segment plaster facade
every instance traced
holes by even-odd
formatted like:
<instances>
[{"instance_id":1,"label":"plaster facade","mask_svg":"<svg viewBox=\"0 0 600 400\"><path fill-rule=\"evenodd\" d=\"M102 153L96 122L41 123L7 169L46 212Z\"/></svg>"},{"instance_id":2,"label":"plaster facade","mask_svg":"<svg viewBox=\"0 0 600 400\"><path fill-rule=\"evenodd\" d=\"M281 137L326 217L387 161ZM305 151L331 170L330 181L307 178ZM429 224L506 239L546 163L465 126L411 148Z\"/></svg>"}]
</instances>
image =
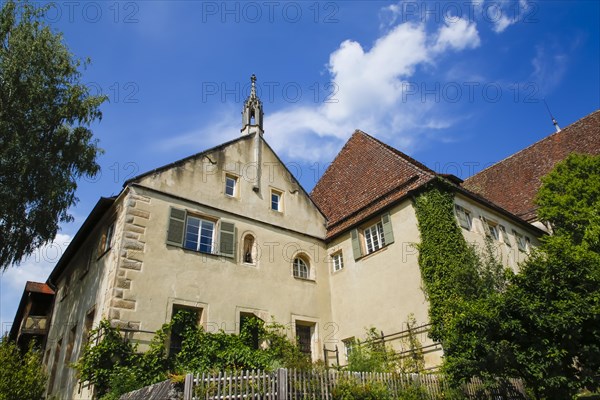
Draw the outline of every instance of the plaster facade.
<instances>
[{"instance_id":1,"label":"plaster facade","mask_svg":"<svg viewBox=\"0 0 600 400\"><path fill-rule=\"evenodd\" d=\"M366 328L375 327L386 334L405 330L408 316L413 315L418 325L428 322L428 303L423 292L416 245L419 241L418 225L410 192L386 202L380 208L365 208L370 211L328 237L328 219L283 164L264 139L262 133L262 105L255 97L244 115L245 124L240 138L139 176L125 183L123 191L115 198L103 200L84 224L48 281L58 289L55 301L44 360L51 374L48 393L62 399L91 399L92 392L78 381L69 364L77 359L86 341L89 330L103 318L122 328L144 350L155 331L171 320L175 307L192 307L198 310L201 323L207 331L239 333L241 315L253 314L266 321L274 320L288 326L290 338L295 338L297 325L311 326L311 358L316 361L325 357L323 348L340 350L340 365L345 363L345 339L364 337ZM498 228L499 236L491 238L502 262L513 270L527 255L528 248L518 249L515 233L528 240L527 246L536 246L539 230L493 205L457 190L455 202L470 214L469 227L462 228L465 239L482 247L490 225ZM423 345L432 345L425 354L427 368L439 365L443 351L423 334L419 338ZM404 156L399 162L407 165L407 182L414 182L415 170L429 180L431 173ZM309 266L305 276L294 272L294 261L298 256ZM374 148L396 162L397 150ZM206 228L194 230L194 223Z\"/></svg>"}]
</instances>

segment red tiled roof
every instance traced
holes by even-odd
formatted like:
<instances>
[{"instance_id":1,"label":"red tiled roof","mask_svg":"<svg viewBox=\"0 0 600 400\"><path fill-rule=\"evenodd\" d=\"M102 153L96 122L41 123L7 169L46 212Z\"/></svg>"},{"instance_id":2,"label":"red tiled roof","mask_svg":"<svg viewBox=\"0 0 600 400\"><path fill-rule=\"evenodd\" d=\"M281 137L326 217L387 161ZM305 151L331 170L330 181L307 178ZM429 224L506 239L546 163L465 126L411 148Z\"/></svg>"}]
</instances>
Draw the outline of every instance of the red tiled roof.
<instances>
[{"instance_id":1,"label":"red tiled roof","mask_svg":"<svg viewBox=\"0 0 600 400\"><path fill-rule=\"evenodd\" d=\"M328 219L328 230L327 237L330 238L345 230L405 196L411 191L432 180L436 176L435 172L408 156L361 131L357 130L345 145L311 192L311 197Z\"/></svg>"},{"instance_id":2,"label":"red tiled roof","mask_svg":"<svg viewBox=\"0 0 600 400\"><path fill-rule=\"evenodd\" d=\"M465 180L463 186L467 189L488 199L516 215L528 221L536 220L536 207L534 203L534 198L541 184L541 178L552 170L555 164L567 157L571 152L596 155L600 153L600 109L563 129L539 141Z\"/></svg>"},{"instance_id":3,"label":"red tiled roof","mask_svg":"<svg viewBox=\"0 0 600 400\"><path fill-rule=\"evenodd\" d=\"M52 295L55 293L47 284L38 282L27 281L25 289L26 292L33 292Z\"/></svg>"}]
</instances>

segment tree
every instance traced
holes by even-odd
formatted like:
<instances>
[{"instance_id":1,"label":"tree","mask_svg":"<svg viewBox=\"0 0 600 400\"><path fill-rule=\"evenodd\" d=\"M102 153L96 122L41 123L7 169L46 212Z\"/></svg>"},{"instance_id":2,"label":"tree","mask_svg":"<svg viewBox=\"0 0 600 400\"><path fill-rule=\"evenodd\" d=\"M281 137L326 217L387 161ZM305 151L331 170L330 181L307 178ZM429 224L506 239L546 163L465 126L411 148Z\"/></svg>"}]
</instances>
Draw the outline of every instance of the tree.
<instances>
[{"instance_id":1,"label":"tree","mask_svg":"<svg viewBox=\"0 0 600 400\"><path fill-rule=\"evenodd\" d=\"M47 8L35 9L31 3L8 0L0 11L0 236L2 240L0 247L0 269L4 269L30 254L38 247L54 238L60 222L67 222L73 219L66 210L76 202L77 179L84 175L93 176L100 170L95 158L101 152L92 136L90 125L101 118L100 106L105 100L105 96L93 96L85 85L80 82L81 74L79 68L89 63L75 59L63 42L62 35L54 32L42 21Z\"/></svg>"},{"instance_id":2,"label":"tree","mask_svg":"<svg viewBox=\"0 0 600 400\"><path fill-rule=\"evenodd\" d=\"M557 236L567 236L575 245L584 243L596 252L600 252L600 156L595 156L575 154L571 154L542 180L543 184L537 196L537 203L539 207L538 214L541 220L550 222Z\"/></svg>"},{"instance_id":3,"label":"tree","mask_svg":"<svg viewBox=\"0 0 600 400\"><path fill-rule=\"evenodd\" d=\"M46 384L47 378L41 363L41 357L38 351L34 350L32 345L25 354L21 354L21 352L14 342L9 341L7 337L0 338L0 339L0 371L0 400L33 400L42 399Z\"/></svg>"},{"instance_id":4,"label":"tree","mask_svg":"<svg viewBox=\"0 0 600 400\"><path fill-rule=\"evenodd\" d=\"M465 302L456 313L449 330L452 334L451 353L447 354L445 367L453 381L466 380L473 376L490 377L522 377L537 399L572 398L583 388L597 390L600 386L600 255L598 244L600 228L600 156L571 155L561 163L546 177L537 197L539 208L538 215L553 226L554 235L543 238L541 245L521 267L520 273L511 275L504 291L493 293L474 302Z\"/></svg>"}]
</instances>

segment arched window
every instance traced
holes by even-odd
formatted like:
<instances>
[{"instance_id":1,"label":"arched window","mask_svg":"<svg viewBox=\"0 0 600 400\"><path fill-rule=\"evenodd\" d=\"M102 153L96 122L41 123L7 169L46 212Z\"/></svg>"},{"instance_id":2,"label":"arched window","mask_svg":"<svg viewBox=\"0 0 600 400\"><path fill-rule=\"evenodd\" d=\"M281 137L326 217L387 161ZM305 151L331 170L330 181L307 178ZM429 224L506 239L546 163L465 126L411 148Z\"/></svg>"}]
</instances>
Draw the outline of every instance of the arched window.
<instances>
[{"instance_id":1,"label":"arched window","mask_svg":"<svg viewBox=\"0 0 600 400\"><path fill-rule=\"evenodd\" d=\"M293 261L293 273L294 277L298 278L309 279L309 266L307 262L302 258L300 257L296 257Z\"/></svg>"},{"instance_id":2,"label":"arched window","mask_svg":"<svg viewBox=\"0 0 600 400\"><path fill-rule=\"evenodd\" d=\"M257 248L255 238L252 234L248 234L244 236L243 245L243 252L242 256L243 258L243 262L249 264L256 264L257 258Z\"/></svg>"}]
</instances>

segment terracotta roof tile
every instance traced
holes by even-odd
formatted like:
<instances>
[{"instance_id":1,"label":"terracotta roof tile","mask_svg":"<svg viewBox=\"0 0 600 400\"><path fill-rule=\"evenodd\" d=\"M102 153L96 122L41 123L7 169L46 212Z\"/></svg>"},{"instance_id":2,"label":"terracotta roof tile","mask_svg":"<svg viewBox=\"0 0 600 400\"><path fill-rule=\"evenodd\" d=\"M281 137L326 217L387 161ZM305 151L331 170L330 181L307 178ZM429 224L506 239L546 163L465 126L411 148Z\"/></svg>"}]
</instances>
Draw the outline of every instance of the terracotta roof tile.
<instances>
[{"instance_id":1,"label":"terracotta roof tile","mask_svg":"<svg viewBox=\"0 0 600 400\"><path fill-rule=\"evenodd\" d=\"M55 293L47 284L38 282L28 281L27 281L25 289L26 292L32 292L46 294L52 295Z\"/></svg>"},{"instance_id":2,"label":"terracotta roof tile","mask_svg":"<svg viewBox=\"0 0 600 400\"><path fill-rule=\"evenodd\" d=\"M536 207L534 203L534 198L541 184L541 178L548 173L560 161L572 152L595 155L600 154L600 109L563 129L559 132L553 134L516 153L467 179L463 184L465 188L488 199L516 215L528 221L536 220Z\"/></svg>"},{"instance_id":3,"label":"terracotta roof tile","mask_svg":"<svg viewBox=\"0 0 600 400\"><path fill-rule=\"evenodd\" d=\"M368 217L403 197L413 190L435 178L435 172L401 152L385 144L363 132L357 130L342 149L312 191L311 197L328 219L328 230L327 237L330 238Z\"/></svg>"}]
</instances>

